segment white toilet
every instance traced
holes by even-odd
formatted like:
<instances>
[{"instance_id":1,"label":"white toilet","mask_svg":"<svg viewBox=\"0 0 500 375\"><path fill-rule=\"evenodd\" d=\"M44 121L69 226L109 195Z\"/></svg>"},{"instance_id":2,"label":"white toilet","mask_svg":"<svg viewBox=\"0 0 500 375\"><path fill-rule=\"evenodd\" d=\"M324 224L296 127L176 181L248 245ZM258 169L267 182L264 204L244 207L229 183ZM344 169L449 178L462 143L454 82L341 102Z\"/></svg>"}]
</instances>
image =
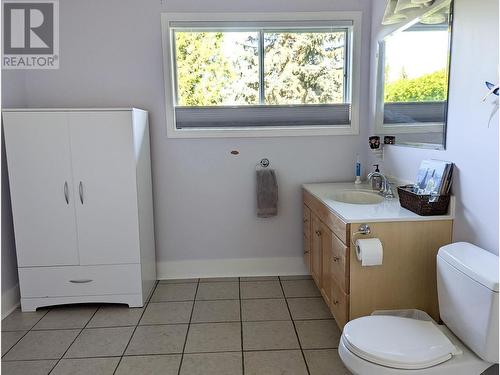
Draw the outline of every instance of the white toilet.
<instances>
[{"instance_id":1,"label":"white toilet","mask_svg":"<svg viewBox=\"0 0 500 375\"><path fill-rule=\"evenodd\" d=\"M440 315L446 326L438 324L431 319L425 320L387 315L373 315L352 320L344 327L339 346L339 354L346 367L355 375L383 375L402 374L479 375L494 363L498 363L499 355L498 333L499 327L499 282L498 257L476 246L463 242L444 246L439 250L437 258L437 280Z\"/></svg>"}]
</instances>

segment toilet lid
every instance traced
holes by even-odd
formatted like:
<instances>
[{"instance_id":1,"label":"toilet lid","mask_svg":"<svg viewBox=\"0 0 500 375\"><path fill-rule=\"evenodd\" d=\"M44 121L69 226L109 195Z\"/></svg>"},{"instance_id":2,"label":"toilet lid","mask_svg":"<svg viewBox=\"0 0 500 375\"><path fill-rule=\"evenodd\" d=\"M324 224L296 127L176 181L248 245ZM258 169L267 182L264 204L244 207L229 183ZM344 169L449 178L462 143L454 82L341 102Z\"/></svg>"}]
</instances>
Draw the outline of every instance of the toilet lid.
<instances>
[{"instance_id":1,"label":"toilet lid","mask_svg":"<svg viewBox=\"0 0 500 375\"><path fill-rule=\"evenodd\" d=\"M454 355L460 352L433 322L400 317L378 315L380 316L369 316L356 319L347 323L343 330L342 339L346 347L354 354L368 361L388 367L402 369L421 369L436 365L448 360Z\"/></svg>"}]
</instances>

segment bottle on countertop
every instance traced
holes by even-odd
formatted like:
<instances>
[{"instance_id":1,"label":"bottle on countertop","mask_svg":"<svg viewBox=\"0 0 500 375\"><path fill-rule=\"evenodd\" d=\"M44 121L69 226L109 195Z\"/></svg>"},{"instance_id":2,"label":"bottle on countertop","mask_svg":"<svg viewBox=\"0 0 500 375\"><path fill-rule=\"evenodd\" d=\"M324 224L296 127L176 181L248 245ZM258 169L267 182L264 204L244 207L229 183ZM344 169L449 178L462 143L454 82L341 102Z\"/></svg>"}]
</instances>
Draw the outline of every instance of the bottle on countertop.
<instances>
[{"instance_id":1,"label":"bottle on countertop","mask_svg":"<svg viewBox=\"0 0 500 375\"><path fill-rule=\"evenodd\" d=\"M355 166L355 184L361 184L361 164L359 156L359 154L357 154Z\"/></svg>"},{"instance_id":2,"label":"bottle on countertop","mask_svg":"<svg viewBox=\"0 0 500 375\"><path fill-rule=\"evenodd\" d=\"M378 191L380 191L382 188L382 178L379 176L373 176L372 179L372 189ZM379 164L375 164L373 165L375 168L375 172L380 172L379 168Z\"/></svg>"}]
</instances>

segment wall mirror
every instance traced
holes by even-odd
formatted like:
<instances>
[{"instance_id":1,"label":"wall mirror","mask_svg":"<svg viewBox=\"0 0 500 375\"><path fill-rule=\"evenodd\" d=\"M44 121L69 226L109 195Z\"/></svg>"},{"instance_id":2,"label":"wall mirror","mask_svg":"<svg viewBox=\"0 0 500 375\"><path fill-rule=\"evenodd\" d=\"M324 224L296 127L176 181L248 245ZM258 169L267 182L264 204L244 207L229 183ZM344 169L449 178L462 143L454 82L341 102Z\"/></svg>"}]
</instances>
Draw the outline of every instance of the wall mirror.
<instances>
[{"instance_id":1,"label":"wall mirror","mask_svg":"<svg viewBox=\"0 0 500 375\"><path fill-rule=\"evenodd\" d=\"M394 136L396 145L437 149L445 149L448 100L449 71L451 51L452 15L453 2L445 1L434 7L430 6L428 10L408 24L386 36L378 45L377 80L377 100L375 132L383 142L384 136Z\"/></svg>"}]
</instances>

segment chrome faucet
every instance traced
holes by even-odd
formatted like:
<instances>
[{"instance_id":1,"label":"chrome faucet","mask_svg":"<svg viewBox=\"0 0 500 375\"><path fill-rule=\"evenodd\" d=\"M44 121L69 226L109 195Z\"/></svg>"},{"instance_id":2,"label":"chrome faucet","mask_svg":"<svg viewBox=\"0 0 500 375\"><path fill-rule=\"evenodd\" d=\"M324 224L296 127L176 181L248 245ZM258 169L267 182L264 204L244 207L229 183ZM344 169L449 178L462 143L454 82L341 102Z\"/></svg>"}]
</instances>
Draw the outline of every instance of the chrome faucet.
<instances>
[{"instance_id":1,"label":"chrome faucet","mask_svg":"<svg viewBox=\"0 0 500 375\"><path fill-rule=\"evenodd\" d=\"M368 182L369 180L370 182L372 178L376 176L381 177L382 181L382 187L380 191L380 194L386 198L393 198L395 197L390 183L385 175L379 172L372 172L367 175Z\"/></svg>"}]
</instances>

